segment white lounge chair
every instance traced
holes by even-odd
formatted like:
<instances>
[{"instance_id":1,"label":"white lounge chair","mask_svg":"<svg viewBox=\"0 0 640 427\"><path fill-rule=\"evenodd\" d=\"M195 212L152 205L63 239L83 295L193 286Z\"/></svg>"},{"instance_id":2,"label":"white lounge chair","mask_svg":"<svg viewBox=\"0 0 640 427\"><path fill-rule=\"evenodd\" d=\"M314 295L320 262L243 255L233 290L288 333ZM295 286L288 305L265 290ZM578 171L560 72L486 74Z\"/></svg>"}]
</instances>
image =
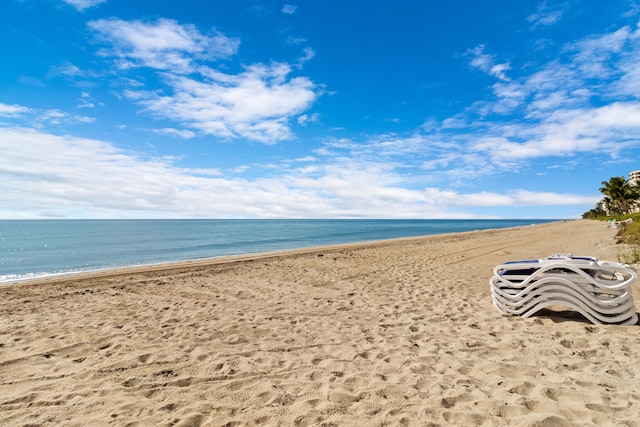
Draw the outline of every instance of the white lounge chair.
<instances>
[{"instance_id":1,"label":"white lounge chair","mask_svg":"<svg viewBox=\"0 0 640 427\"><path fill-rule=\"evenodd\" d=\"M507 262L495 267L490 282L490 286L493 305L500 313L529 317L544 308L554 305L567 306L577 311L594 324L610 324L629 325L636 324L638 319L633 300L631 286L637 279L637 273L627 265L608 261L601 261L592 257L557 254L544 259Z\"/></svg>"}]
</instances>

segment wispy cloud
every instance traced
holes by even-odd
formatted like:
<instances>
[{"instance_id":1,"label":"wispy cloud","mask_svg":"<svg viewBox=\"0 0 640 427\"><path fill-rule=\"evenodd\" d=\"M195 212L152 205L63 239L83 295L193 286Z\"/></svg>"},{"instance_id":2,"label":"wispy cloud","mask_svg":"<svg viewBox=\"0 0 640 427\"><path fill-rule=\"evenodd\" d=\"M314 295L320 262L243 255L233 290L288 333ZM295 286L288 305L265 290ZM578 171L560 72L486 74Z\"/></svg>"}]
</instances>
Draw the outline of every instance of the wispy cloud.
<instances>
[{"instance_id":1,"label":"wispy cloud","mask_svg":"<svg viewBox=\"0 0 640 427\"><path fill-rule=\"evenodd\" d=\"M539 4L536 11L532 14L527 17L527 19L532 25L532 29L542 26L550 26L555 24L561 20L565 12L567 5L566 3L557 8L550 8L545 0Z\"/></svg>"},{"instance_id":2,"label":"wispy cloud","mask_svg":"<svg viewBox=\"0 0 640 427\"><path fill-rule=\"evenodd\" d=\"M329 140L316 152L326 157L351 159L359 164L383 164L400 174L412 175L413 180L457 187L469 185L469 180L520 170L537 159L557 157L566 165L575 157L586 154L601 156L615 161L623 157L624 153L640 146L640 111L638 73L640 66L640 33L625 27L606 34L590 37L564 47L557 58L526 71L513 70L520 77L497 82L492 86L494 98L471 105L464 112L438 122L430 121L410 135L372 135L362 140L339 139ZM475 51L484 70L490 70L493 58L485 55L482 47ZM591 64L592 69L585 69L585 64ZM600 69L599 74L591 71L596 68ZM431 177L432 170L438 173Z\"/></svg>"},{"instance_id":3,"label":"wispy cloud","mask_svg":"<svg viewBox=\"0 0 640 427\"><path fill-rule=\"evenodd\" d=\"M480 45L466 52L472 57L470 64L472 67L477 68L486 73L503 81L509 81L509 78L505 72L511 69L509 62L497 63L494 55L491 55L484 52L486 45Z\"/></svg>"},{"instance_id":4,"label":"wispy cloud","mask_svg":"<svg viewBox=\"0 0 640 427\"><path fill-rule=\"evenodd\" d=\"M552 206L589 205L598 201L598 196L582 196L570 194L547 192L539 192L523 190L509 191L503 194L491 192L482 192L470 194L460 194L451 190L441 190L433 188L428 188L424 191L434 203L460 207L471 206L479 207L484 206L492 207L509 206Z\"/></svg>"},{"instance_id":5,"label":"wispy cloud","mask_svg":"<svg viewBox=\"0 0 640 427\"><path fill-rule=\"evenodd\" d=\"M153 132L158 134L181 138L182 139L190 139L196 136L194 132L187 130L183 130L172 128L163 128L159 129L154 129Z\"/></svg>"},{"instance_id":6,"label":"wispy cloud","mask_svg":"<svg viewBox=\"0 0 640 427\"><path fill-rule=\"evenodd\" d=\"M59 125L64 125L80 123L91 123L96 120L92 117L86 116L73 114L69 114L56 109L52 109L38 112L36 119L40 124L46 124L58 126Z\"/></svg>"},{"instance_id":7,"label":"wispy cloud","mask_svg":"<svg viewBox=\"0 0 640 427\"><path fill-rule=\"evenodd\" d=\"M12 105L0 103L0 117L11 120L16 123L26 123L39 128L48 125L55 125L85 123L90 123L94 121L94 118L82 115L72 114L55 109L37 109L15 104Z\"/></svg>"},{"instance_id":8,"label":"wispy cloud","mask_svg":"<svg viewBox=\"0 0 640 427\"><path fill-rule=\"evenodd\" d=\"M84 74L80 68L73 64L68 62L66 62L60 65L51 67L48 73L47 72L48 77L63 76L73 77L82 76Z\"/></svg>"},{"instance_id":9,"label":"wispy cloud","mask_svg":"<svg viewBox=\"0 0 640 427\"><path fill-rule=\"evenodd\" d=\"M92 100L92 98L90 94L86 92L82 92L78 100L79 102L77 108L88 108L90 109L95 107L95 103Z\"/></svg>"},{"instance_id":10,"label":"wispy cloud","mask_svg":"<svg viewBox=\"0 0 640 427\"><path fill-rule=\"evenodd\" d=\"M291 15L295 13L298 8L298 6L291 5L289 4L285 4L282 9L282 13L288 14Z\"/></svg>"},{"instance_id":11,"label":"wispy cloud","mask_svg":"<svg viewBox=\"0 0 640 427\"><path fill-rule=\"evenodd\" d=\"M518 125L500 129L493 129L493 136L481 138L471 146L472 150L486 152L496 161L503 159L527 159L539 157L568 156L583 152L596 153L604 153L615 158L620 151L640 143L637 138L640 127L640 105L635 103L615 103L598 108L557 111L536 125Z\"/></svg>"},{"instance_id":12,"label":"wispy cloud","mask_svg":"<svg viewBox=\"0 0 640 427\"><path fill-rule=\"evenodd\" d=\"M306 126L307 124L314 123L318 123L320 118L319 114L315 113L311 114L304 114L300 115L297 119L297 123L302 126Z\"/></svg>"},{"instance_id":13,"label":"wispy cloud","mask_svg":"<svg viewBox=\"0 0 640 427\"><path fill-rule=\"evenodd\" d=\"M303 37L297 36L290 36L286 38L286 43L292 45L299 45L307 42L307 39Z\"/></svg>"},{"instance_id":14,"label":"wispy cloud","mask_svg":"<svg viewBox=\"0 0 640 427\"><path fill-rule=\"evenodd\" d=\"M104 49L100 52L103 56L111 56L117 58L119 67L123 69L142 66L162 70L170 70L175 73L188 73L194 71L194 61L201 60L214 60L227 58L236 53L240 43L238 39L227 37L217 32L212 35L203 35L194 25L181 25L172 19L159 19L154 22L147 22L138 20L128 21L112 18L88 22L89 27L95 31L101 41L110 45L110 48Z\"/></svg>"},{"instance_id":15,"label":"wispy cloud","mask_svg":"<svg viewBox=\"0 0 640 427\"><path fill-rule=\"evenodd\" d=\"M0 117L14 117L22 115L31 111L32 110L24 106L16 105L11 105L0 103Z\"/></svg>"},{"instance_id":16,"label":"wispy cloud","mask_svg":"<svg viewBox=\"0 0 640 427\"><path fill-rule=\"evenodd\" d=\"M73 7L77 10L81 12L89 8L94 7L100 4L108 2L105 0L61 0L65 3Z\"/></svg>"},{"instance_id":17,"label":"wispy cloud","mask_svg":"<svg viewBox=\"0 0 640 427\"><path fill-rule=\"evenodd\" d=\"M300 57L298 61L298 66L301 67L304 63L309 61L314 58L316 54L314 50L312 48L308 47L303 49L303 56Z\"/></svg>"},{"instance_id":18,"label":"wispy cloud","mask_svg":"<svg viewBox=\"0 0 640 427\"><path fill-rule=\"evenodd\" d=\"M626 49L628 49L628 45L638 38L639 30L633 31L629 26L625 26L614 32L597 36L589 37L567 46L566 49L573 54L573 63L576 70L585 78L597 78L601 79L612 78L616 78L618 73L614 64L620 59L619 55Z\"/></svg>"}]
</instances>

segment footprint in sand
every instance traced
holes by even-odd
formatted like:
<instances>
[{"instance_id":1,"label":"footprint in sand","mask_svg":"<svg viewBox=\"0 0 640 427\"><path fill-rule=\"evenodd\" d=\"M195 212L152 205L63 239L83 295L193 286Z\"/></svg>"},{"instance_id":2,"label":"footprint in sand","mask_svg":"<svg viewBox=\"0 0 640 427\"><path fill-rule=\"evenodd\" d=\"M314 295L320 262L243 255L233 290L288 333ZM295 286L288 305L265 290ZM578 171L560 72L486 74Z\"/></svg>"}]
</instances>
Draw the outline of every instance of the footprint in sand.
<instances>
[{"instance_id":1,"label":"footprint in sand","mask_svg":"<svg viewBox=\"0 0 640 427\"><path fill-rule=\"evenodd\" d=\"M147 363L151 361L152 359L152 354L150 353L146 353L139 356L138 355L138 360L143 363Z\"/></svg>"},{"instance_id":2,"label":"footprint in sand","mask_svg":"<svg viewBox=\"0 0 640 427\"><path fill-rule=\"evenodd\" d=\"M199 414L192 414L194 415L189 415L183 418L174 426L178 427L198 427L202 425L203 425L204 418L203 415Z\"/></svg>"},{"instance_id":3,"label":"footprint in sand","mask_svg":"<svg viewBox=\"0 0 640 427\"><path fill-rule=\"evenodd\" d=\"M350 390L338 388L329 392L328 397L329 401L343 405L350 405L361 400L363 396L363 393L354 393Z\"/></svg>"}]
</instances>

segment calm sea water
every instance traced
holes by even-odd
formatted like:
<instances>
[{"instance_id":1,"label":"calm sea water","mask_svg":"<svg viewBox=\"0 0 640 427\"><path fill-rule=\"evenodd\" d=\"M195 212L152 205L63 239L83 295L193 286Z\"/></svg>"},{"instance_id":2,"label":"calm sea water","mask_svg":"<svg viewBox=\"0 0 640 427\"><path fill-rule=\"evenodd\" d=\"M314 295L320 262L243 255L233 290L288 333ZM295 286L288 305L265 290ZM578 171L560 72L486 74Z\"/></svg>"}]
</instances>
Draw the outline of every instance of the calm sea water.
<instances>
[{"instance_id":1,"label":"calm sea water","mask_svg":"<svg viewBox=\"0 0 640 427\"><path fill-rule=\"evenodd\" d=\"M25 220L0 220L0 282L68 273L187 260L345 243L496 228L503 228L548 222L552 220Z\"/></svg>"}]
</instances>

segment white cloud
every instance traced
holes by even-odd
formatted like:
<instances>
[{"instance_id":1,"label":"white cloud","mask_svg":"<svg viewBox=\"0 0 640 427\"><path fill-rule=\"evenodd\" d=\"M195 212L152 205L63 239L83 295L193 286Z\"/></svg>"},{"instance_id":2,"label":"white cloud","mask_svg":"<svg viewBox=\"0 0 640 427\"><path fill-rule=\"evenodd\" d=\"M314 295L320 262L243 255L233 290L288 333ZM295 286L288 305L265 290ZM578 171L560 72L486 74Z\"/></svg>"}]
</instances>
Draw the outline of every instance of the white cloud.
<instances>
[{"instance_id":1,"label":"white cloud","mask_svg":"<svg viewBox=\"0 0 640 427\"><path fill-rule=\"evenodd\" d=\"M442 121L441 126L444 129L459 129L468 126L468 118L463 114L457 114L452 117L450 117ZM426 130L433 129L436 124L432 123L428 123L428 127L425 127Z\"/></svg>"},{"instance_id":2,"label":"white cloud","mask_svg":"<svg viewBox=\"0 0 640 427\"><path fill-rule=\"evenodd\" d=\"M32 110L24 106L16 105L11 105L0 103L0 117L14 117L22 115L31 111Z\"/></svg>"},{"instance_id":3,"label":"white cloud","mask_svg":"<svg viewBox=\"0 0 640 427\"><path fill-rule=\"evenodd\" d=\"M37 217L38 213L62 215L71 211L80 217L147 217L269 218L273 217L300 218L328 217L337 218L375 217L380 218L473 217L463 209L468 206L563 205L591 203L592 199L567 194L515 192L507 194L481 193L462 194L430 188L426 190L403 188L403 178L385 167L348 161L321 163L311 158L298 159L299 163L315 161L311 168L288 169L279 164L274 177L251 180L224 178L217 169L190 169L177 167L168 159L146 159L99 140L54 135L27 128L0 128L0 150L5 154L0 157L0 218Z\"/></svg>"},{"instance_id":4,"label":"white cloud","mask_svg":"<svg viewBox=\"0 0 640 427\"><path fill-rule=\"evenodd\" d=\"M597 196L585 196L570 194L547 192L539 192L523 190L517 190L508 192L503 194L491 192L483 192L468 194L460 194L451 190L441 190L434 188L427 188L425 191L426 196L435 203L449 206L472 207L470 206L479 207L487 206L491 207L508 206L560 206L583 205L593 205L601 198Z\"/></svg>"},{"instance_id":5,"label":"white cloud","mask_svg":"<svg viewBox=\"0 0 640 427\"><path fill-rule=\"evenodd\" d=\"M637 95L640 91L638 82L640 59L640 40L635 40L640 31L633 32L628 26L609 33L591 36L565 46L555 59L541 66L536 70L517 79L509 79L504 73L512 66L504 67L495 63L494 56L484 53L485 46L481 45L467 51L473 58L470 65L500 79L492 88L497 99L492 102L479 103L482 109L481 114L509 114L520 108L526 108L528 118L543 118L557 109L581 107L587 105L596 97L610 97L614 95Z\"/></svg>"},{"instance_id":6,"label":"white cloud","mask_svg":"<svg viewBox=\"0 0 640 427\"><path fill-rule=\"evenodd\" d=\"M318 123L320 117L318 113L314 113L310 114L306 114L300 115L297 119L297 123L302 126L306 126L307 124L314 123Z\"/></svg>"},{"instance_id":7,"label":"white cloud","mask_svg":"<svg viewBox=\"0 0 640 427\"><path fill-rule=\"evenodd\" d=\"M493 113L502 114L506 114L510 113L525 102L529 93L526 88L521 84L512 82L506 83L500 82L493 85L492 88L498 100L491 105L490 110Z\"/></svg>"},{"instance_id":8,"label":"white cloud","mask_svg":"<svg viewBox=\"0 0 640 427\"><path fill-rule=\"evenodd\" d=\"M301 37L289 36L286 41L287 44L294 45L299 45L307 42L307 39L303 37Z\"/></svg>"},{"instance_id":9,"label":"white cloud","mask_svg":"<svg viewBox=\"0 0 640 427\"><path fill-rule=\"evenodd\" d=\"M315 162L317 159L313 156L306 156L304 157L303 157L295 159L296 162Z\"/></svg>"},{"instance_id":10,"label":"white cloud","mask_svg":"<svg viewBox=\"0 0 640 427\"><path fill-rule=\"evenodd\" d=\"M7 197L2 203L2 211L18 210L26 203L31 207L24 211L66 209L73 207L82 207L89 214L114 212L116 216L128 211L153 213L153 211L179 213L182 208L193 215L211 201L197 198L207 195L212 198L216 193L230 193L234 190L235 182L198 177L199 169L191 174L162 160L144 160L101 141L70 137L62 137L27 129L0 129L0 144L4 152L11 147L11 155L0 158L0 173L3 177L1 186L4 194L11 196L20 194L24 197Z\"/></svg>"},{"instance_id":11,"label":"white cloud","mask_svg":"<svg viewBox=\"0 0 640 427\"><path fill-rule=\"evenodd\" d=\"M511 69L510 63L506 62L508 63L496 64L492 65L490 69L489 70L489 74L500 79L501 80L505 81L509 81L510 79L506 76L505 72Z\"/></svg>"},{"instance_id":12,"label":"white cloud","mask_svg":"<svg viewBox=\"0 0 640 427\"><path fill-rule=\"evenodd\" d=\"M639 75L640 63L640 33L626 27L603 34L591 36L566 46L555 59L516 79L498 82L493 85L494 99L471 106L463 116L444 120L439 128L432 125L427 131L444 142L452 142L448 151L431 150L432 157L422 162L425 169L438 167L443 175L457 174L470 170L471 162L480 161L498 171L518 169L531 159L557 157L567 158L581 154L605 154L615 161L640 146L640 103L636 100L640 92ZM485 54L483 45L473 50L475 67L489 71L493 60L491 56ZM508 117L503 120L495 114Z\"/></svg>"},{"instance_id":13,"label":"white cloud","mask_svg":"<svg viewBox=\"0 0 640 427\"><path fill-rule=\"evenodd\" d=\"M455 162L462 159L462 156L458 153L448 153L440 155L436 158L427 160L422 163L420 168L427 170L441 170L447 168Z\"/></svg>"},{"instance_id":14,"label":"white cloud","mask_svg":"<svg viewBox=\"0 0 640 427\"><path fill-rule=\"evenodd\" d=\"M562 165L581 160L580 154L603 154L615 159L640 146L640 73L640 39L638 31L625 27L610 33L594 36L567 45L547 64L527 64L521 68L486 53L483 44L469 51L471 66L499 79L492 86L493 98L470 106L463 112L441 122L434 119L415 133L371 135L357 139L331 139L312 151L313 157L298 153L299 158L255 166L270 170L270 178L250 180L225 177L219 169L188 169L176 167L170 159L144 159L101 141L51 135L43 130L43 125L92 120L57 110L35 110L17 105L0 104L0 115L38 129L0 129L0 150L9 154L0 159L0 190L11 200L20 200L21 206L0 201L0 212L18 212L22 205L25 212L52 212L57 205L86 209L87 215L138 215L228 217L309 217L321 214L330 217L469 217L472 207L561 206L591 206L597 197L513 189L502 192L460 191L474 187L476 178L505 171L534 170L534 159L556 157ZM273 143L292 137L291 122L304 125L318 120L319 115L307 111L319 95L318 85L306 77L298 76L296 63L253 64L236 74L218 71L202 63L221 56L208 56L203 36L195 28L160 19L153 23L106 20L98 31L115 45L108 53L130 67L147 66L164 72L158 74L167 85L159 89L132 85L126 95L152 115L178 123L154 132L184 138L194 137L196 133ZM66 75L79 75L70 63L57 71ZM233 173L245 173L250 166L237 166ZM168 60L176 69L156 64ZM313 50L308 50L303 58L312 58ZM131 34L134 27L145 34ZM443 184L452 190L437 188Z\"/></svg>"},{"instance_id":15,"label":"white cloud","mask_svg":"<svg viewBox=\"0 0 640 427\"><path fill-rule=\"evenodd\" d=\"M201 34L194 25L180 25L176 21L168 19L159 19L154 22L146 22L138 20L128 21L112 18L88 22L88 26L95 31L103 42L110 44L112 48L101 51L101 55L117 57L120 69L143 66L161 70L170 70L175 73L188 73L194 70L194 60L212 60L228 58L237 52L240 42L236 39L227 37L219 33L209 36Z\"/></svg>"},{"instance_id":16,"label":"white cloud","mask_svg":"<svg viewBox=\"0 0 640 427\"><path fill-rule=\"evenodd\" d=\"M486 153L497 163L515 159L526 159L559 156L570 156L580 153L605 153L615 158L623 149L640 145L640 140L637 136L640 132L640 103L613 103L604 107L555 111L538 124L529 125L494 126L488 136L478 138L470 145L469 150Z\"/></svg>"},{"instance_id":17,"label":"white cloud","mask_svg":"<svg viewBox=\"0 0 640 427\"><path fill-rule=\"evenodd\" d=\"M176 21L164 19L150 22L110 19L89 22L89 26L101 35L103 41L112 45L110 49L102 51L102 55L116 57L122 69L143 66L166 72L161 74L168 90L148 90L132 89L125 92L125 96L143 106L145 111L157 117L174 121L185 127L210 135L231 139L242 138L270 144L293 137L289 123L291 119L306 110L316 99L316 85L307 77L290 77L293 68L286 63L258 64L247 66L238 74L226 74L203 64L203 61L229 57L237 52L239 41L218 33L213 36L204 36L193 25L179 25ZM315 55L312 49L305 48L303 57L299 59L296 69Z\"/></svg>"},{"instance_id":18,"label":"white cloud","mask_svg":"<svg viewBox=\"0 0 640 427\"><path fill-rule=\"evenodd\" d=\"M94 7L100 4L108 2L105 0L61 0L64 2L73 7L77 10L81 12L89 8Z\"/></svg>"},{"instance_id":19,"label":"white cloud","mask_svg":"<svg viewBox=\"0 0 640 427\"><path fill-rule=\"evenodd\" d=\"M78 100L79 102L77 108L94 108L95 106L94 102L92 102L92 98L90 94L86 92L82 92Z\"/></svg>"},{"instance_id":20,"label":"white cloud","mask_svg":"<svg viewBox=\"0 0 640 427\"><path fill-rule=\"evenodd\" d=\"M73 77L82 76L83 74L79 67L71 63L66 62L61 65L52 67L51 68L48 73L48 76L56 76L60 75L69 77Z\"/></svg>"},{"instance_id":21,"label":"white cloud","mask_svg":"<svg viewBox=\"0 0 640 427\"><path fill-rule=\"evenodd\" d=\"M585 78L593 78L604 79L615 77L618 73L618 71L611 61L616 61L618 57L630 40L632 36L631 28L626 26L614 32L583 39L576 43L567 46L566 49L574 54L573 59L573 65L578 72Z\"/></svg>"},{"instance_id":22,"label":"white cloud","mask_svg":"<svg viewBox=\"0 0 640 427\"><path fill-rule=\"evenodd\" d=\"M55 109L50 109L44 110L31 108L15 104L11 105L0 103L0 117L11 119L13 123L28 123L36 127L41 128L46 125L53 125L55 126L82 123L91 123L95 121L95 118L81 115L71 114Z\"/></svg>"},{"instance_id":23,"label":"white cloud","mask_svg":"<svg viewBox=\"0 0 640 427\"><path fill-rule=\"evenodd\" d=\"M288 14L291 15L295 13L298 8L298 6L291 5L289 4L285 4L282 9L282 13Z\"/></svg>"},{"instance_id":24,"label":"white cloud","mask_svg":"<svg viewBox=\"0 0 640 427\"><path fill-rule=\"evenodd\" d=\"M536 12L528 16L527 20L532 23L532 30L540 26L550 26L555 24L560 21L565 11L564 7L567 5L563 5L563 8L559 9L551 10L548 6L546 0L538 5Z\"/></svg>"},{"instance_id":25,"label":"white cloud","mask_svg":"<svg viewBox=\"0 0 640 427\"><path fill-rule=\"evenodd\" d=\"M314 58L316 54L315 53L312 48L307 47L306 49L305 47L303 51L304 55L298 59L298 66L300 67L306 62Z\"/></svg>"},{"instance_id":26,"label":"white cloud","mask_svg":"<svg viewBox=\"0 0 640 427\"><path fill-rule=\"evenodd\" d=\"M71 114L54 109L37 112L37 116L35 119L39 123L45 123L56 126L66 124L87 123L91 123L95 121L95 119L91 117Z\"/></svg>"},{"instance_id":27,"label":"white cloud","mask_svg":"<svg viewBox=\"0 0 640 427\"><path fill-rule=\"evenodd\" d=\"M154 129L153 132L163 135L178 137L184 139L190 139L195 137L195 133L191 131L187 130L181 130L173 128L162 128L160 129Z\"/></svg>"},{"instance_id":28,"label":"white cloud","mask_svg":"<svg viewBox=\"0 0 640 427\"><path fill-rule=\"evenodd\" d=\"M144 106L145 110L157 116L178 121L205 134L214 135L225 138L245 138L269 144L293 137L287 120L308 108L316 98L315 84L305 77L288 77L291 70L288 65L275 63L270 66L258 65L247 67L243 73L232 75L202 69L205 79L200 81L187 77L171 75L166 75L168 83L173 90L173 94L165 97L152 92L128 91L127 96Z\"/></svg>"},{"instance_id":29,"label":"white cloud","mask_svg":"<svg viewBox=\"0 0 640 427\"><path fill-rule=\"evenodd\" d=\"M484 53L485 45L480 45L466 52L472 57L470 64L472 67L477 68L486 73L503 81L509 81L509 78L505 72L511 69L509 62L501 63L496 63L494 55Z\"/></svg>"},{"instance_id":30,"label":"white cloud","mask_svg":"<svg viewBox=\"0 0 640 427\"><path fill-rule=\"evenodd\" d=\"M633 34L629 26L625 26L613 32L585 38L569 46L568 49L576 50L578 52L577 57L581 60L594 60L601 61L607 58L613 53L617 53L621 51L626 43Z\"/></svg>"}]
</instances>

